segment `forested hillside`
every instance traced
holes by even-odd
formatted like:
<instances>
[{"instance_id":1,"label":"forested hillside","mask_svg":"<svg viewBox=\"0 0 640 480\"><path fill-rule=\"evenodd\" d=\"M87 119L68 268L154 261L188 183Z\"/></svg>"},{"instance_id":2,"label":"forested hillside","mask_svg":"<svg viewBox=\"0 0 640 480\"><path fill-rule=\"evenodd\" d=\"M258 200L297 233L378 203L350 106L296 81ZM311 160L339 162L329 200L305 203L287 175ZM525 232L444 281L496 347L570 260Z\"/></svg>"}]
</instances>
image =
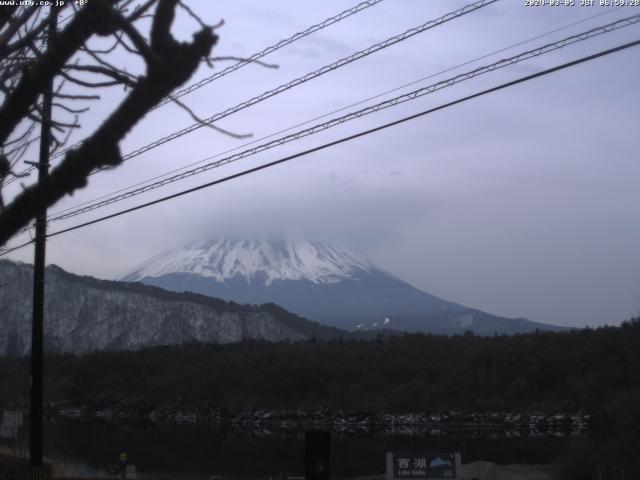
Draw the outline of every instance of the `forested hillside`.
<instances>
[{"instance_id":1,"label":"forested hillside","mask_svg":"<svg viewBox=\"0 0 640 480\"><path fill-rule=\"evenodd\" d=\"M45 351L81 353L99 350L114 350L133 349L156 345L167 345L192 342L221 343L236 342L249 338L277 341L288 340L301 340L312 337L327 338L347 333L298 317L275 305L242 305L187 292L172 292L136 283L108 281L69 273L52 264L47 269L47 278L45 302ZM0 353L11 355L28 353L30 349L33 266L26 264L0 260L0 278L6 279L0 292Z\"/></svg>"},{"instance_id":2,"label":"forested hillside","mask_svg":"<svg viewBox=\"0 0 640 480\"><path fill-rule=\"evenodd\" d=\"M191 344L180 346L155 347L133 352L105 352L82 355L49 355L46 360L46 401L93 405L99 398L109 402L125 398L136 399L151 408L164 405L196 405L237 409L250 407L274 409L318 408L357 410L434 412L448 410L471 411L499 411L538 410L548 412L599 411L640 392L640 320L634 320L619 326L561 332L547 332L510 336L479 337L470 334L452 337L417 334L379 338L373 341L349 340L286 342L247 341L228 345ZM0 360L0 393L3 402L12 402L19 394L28 395L28 360L5 357Z\"/></svg>"},{"instance_id":3,"label":"forested hillside","mask_svg":"<svg viewBox=\"0 0 640 480\"><path fill-rule=\"evenodd\" d=\"M482 337L469 334L450 337L418 334L379 338L373 341L349 340L286 342L247 341L224 345L195 344L146 348L138 351L104 352L81 355L62 354L48 355L45 360L45 400L48 414L106 416L114 421L195 418L235 425L248 425L260 429L264 419L273 414L275 419L320 418L320 422L357 422L386 417L382 413L414 412L413 418L454 419L453 410L459 418L520 418L525 428L536 418L547 418L541 428L549 428L557 418L577 418L560 413L588 414L590 434L574 437L558 452L558 466L567 478L589 478L599 465L623 466L630 478L639 478L640 460L635 453L640 442L640 318L619 326L561 332L544 332L511 336ZM28 403L28 359L23 357L0 357L0 404ZM512 423L504 428L518 428Z\"/></svg>"}]
</instances>

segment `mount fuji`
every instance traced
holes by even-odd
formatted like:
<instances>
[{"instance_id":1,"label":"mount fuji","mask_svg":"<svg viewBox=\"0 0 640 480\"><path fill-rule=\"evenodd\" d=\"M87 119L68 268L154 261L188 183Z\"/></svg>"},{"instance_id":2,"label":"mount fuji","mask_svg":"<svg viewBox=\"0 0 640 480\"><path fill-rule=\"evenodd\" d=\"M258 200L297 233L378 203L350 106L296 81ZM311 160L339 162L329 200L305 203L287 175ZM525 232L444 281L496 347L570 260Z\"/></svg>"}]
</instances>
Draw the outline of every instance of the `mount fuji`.
<instances>
[{"instance_id":1,"label":"mount fuji","mask_svg":"<svg viewBox=\"0 0 640 480\"><path fill-rule=\"evenodd\" d=\"M251 240L226 239L193 242L181 248L167 250L158 254L121 276L122 281L138 282L180 292L189 291L236 302L254 304L275 303L301 316L327 325L349 330L390 330L414 332L453 334L469 330L480 335L521 333L537 330L557 330L562 328L530 321L523 318L506 318L493 315L439 298L416 288L377 267L373 263L346 249L331 244L301 240Z\"/></svg>"}]
</instances>

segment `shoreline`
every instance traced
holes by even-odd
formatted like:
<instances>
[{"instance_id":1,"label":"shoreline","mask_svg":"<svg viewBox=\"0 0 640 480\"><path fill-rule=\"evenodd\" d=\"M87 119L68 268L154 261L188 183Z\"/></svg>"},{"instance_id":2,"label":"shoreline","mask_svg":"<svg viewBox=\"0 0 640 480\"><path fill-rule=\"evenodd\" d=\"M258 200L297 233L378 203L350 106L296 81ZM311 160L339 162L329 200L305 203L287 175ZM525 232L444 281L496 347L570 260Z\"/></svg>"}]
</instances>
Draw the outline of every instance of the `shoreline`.
<instances>
[{"instance_id":1,"label":"shoreline","mask_svg":"<svg viewBox=\"0 0 640 480\"><path fill-rule=\"evenodd\" d=\"M395 413L330 411L322 409L314 410L282 410L248 409L233 412L217 409L162 407L153 409L118 406L96 409L86 405L80 406L60 405L56 408L50 404L45 413L49 420L77 421L102 421L115 424L133 422L208 425L245 430L259 429L285 433L315 430L327 430L339 433L381 432L413 435L423 433L434 435L450 432L463 433L508 433L513 436L533 436L544 434L559 436L574 436L587 433L592 426L591 415L582 413L565 413L547 414L540 412L511 413L505 412L471 413L449 412L437 414L421 413Z\"/></svg>"}]
</instances>

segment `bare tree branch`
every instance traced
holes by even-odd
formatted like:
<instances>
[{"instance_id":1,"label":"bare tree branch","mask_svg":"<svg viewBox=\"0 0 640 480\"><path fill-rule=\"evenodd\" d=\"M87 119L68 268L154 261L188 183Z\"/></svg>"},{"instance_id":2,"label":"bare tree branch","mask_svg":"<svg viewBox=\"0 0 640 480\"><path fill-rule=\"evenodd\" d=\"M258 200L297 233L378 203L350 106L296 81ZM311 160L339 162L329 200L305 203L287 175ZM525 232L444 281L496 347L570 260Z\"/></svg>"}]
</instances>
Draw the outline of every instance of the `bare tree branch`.
<instances>
[{"instance_id":1,"label":"bare tree branch","mask_svg":"<svg viewBox=\"0 0 640 480\"><path fill-rule=\"evenodd\" d=\"M64 77L70 81L89 88L93 88L103 86L107 86L123 84L129 87L134 87L136 83L137 79L129 74L124 74L117 70L105 68L106 67L91 65L65 65L60 73ZM66 73L65 70L73 70L98 74L113 78L113 82L92 83L81 80Z\"/></svg>"},{"instance_id":2,"label":"bare tree branch","mask_svg":"<svg viewBox=\"0 0 640 480\"><path fill-rule=\"evenodd\" d=\"M62 99L73 100L98 100L101 98L99 95L95 95L73 94L69 94L55 93L54 96L55 97Z\"/></svg>"},{"instance_id":3,"label":"bare tree branch","mask_svg":"<svg viewBox=\"0 0 640 480\"><path fill-rule=\"evenodd\" d=\"M130 16L125 19L129 22L132 23L141 18L146 14L149 10L158 0L148 0L143 4L138 6Z\"/></svg>"},{"instance_id":4,"label":"bare tree branch","mask_svg":"<svg viewBox=\"0 0 640 480\"><path fill-rule=\"evenodd\" d=\"M115 21L122 30L129 38L138 52L144 57L147 62L154 62L158 60L158 58L154 58L155 53L144 38L132 24L119 13L115 11L114 18Z\"/></svg>"},{"instance_id":5,"label":"bare tree branch","mask_svg":"<svg viewBox=\"0 0 640 480\"><path fill-rule=\"evenodd\" d=\"M253 63L259 65L266 68L275 69L279 68L279 64L273 64L264 62L259 60L243 58L244 57L230 56L218 56L214 57L207 58L210 62L221 61L231 61Z\"/></svg>"},{"instance_id":6,"label":"bare tree branch","mask_svg":"<svg viewBox=\"0 0 640 480\"><path fill-rule=\"evenodd\" d=\"M80 86L87 88L95 88L116 86L122 84L122 82L118 81L89 82L82 80L67 73L62 70L61 69L60 74L62 76L71 83Z\"/></svg>"},{"instance_id":7,"label":"bare tree branch","mask_svg":"<svg viewBox=\"0 0 640 480\"><path fill-rule=\"evenodd\" d=\"M55 107L60 108L64 110L69 113L75 114L79 114L87 112L90 108L89 107L85 107L80 109L74 109L68 106L61 103L55 102L53 102L52 106Z\"/></svg>"},{"instance_id":8,"label":"bare tree branch","mask_svg":"<svg viewBox=\"0 0 640 480\"><path fill-rule=\"evenodd\" d=\"M49 17L53 14L57 14L54 9L53 13L50 13L46 18L42 19L38 26L30 29L28 33L17 41L11 44L2 44L0 40L0 55L6 55L11 53L27 45L32 42L43 32L49 21Z\"/></svg>"},{"instance_id":9,"label":"bare tree branch","mask_svg":"<svg viewBox=\"0 0 640 480\"><path fill-rule=\"evenodd\" d=\"M57 35L55 44L50 47L37 61L31 69L23 75L16 87L7 97L0 108L0 144L5 142L9 136L48 83L61 69L70 58L92 34L114 29L113 23L108 21L113 8L107 0L93 0L84 7L64 30Z\"/></svg>"},{"instance_id":10,"label":"bare tree branch","mask_svg":"<svg viewBox=\"0 0 640 480\"><path fill-rule=\"evenodd\" d=\"M147 111L188 80L198 67L203 58L208 58L217 38L211 28L204 28L195 33L191 42L183 43L176 41L169 32L174 19L177 0L159 0L151 27L150 43L146 46L151 50L144 57L146 61L146 73L137 82L122 102L97 130L76 149L67 152L60 164L54 168L46 181L25 188L0 214L0 245L4 244L10 237L30 222L36 213L86 185L88 176L93 170L114 167L122 162L119 143L134 125L143 118ZM53 44L37 61L33 68L19 83L0 108L0 144L4 143L21 119L28 115L39 93L44 87L45 81L60 73L73 54L80 49L92 34L109 35L122 28L120 13L115 11L107 0L93 0L82 8ZM63 98L59 92L56 98Z\"/></svg>"},{"instance_id":11,"label":"bare tree branch","mask_svg":"<svg viewBox=\"0 0 640 480\"><path fill-rule=\"evenodd\" d=\"M181 8L186 11L191 18L192 18L203 28L213 29L213 26L212 26L205 24L201 17L194 12L191 8L182 1L177 2Z\"/></svg>"},{"instance_id":12,"label":"bare tree branch","mask_svg":"<svg viewBox=\"0 0 640 480\"><path fill-rule=\"evenodd\" d=\"M10 18L8 22L8 26L4 33L0 37L0 54L4 53L4 51L7 47L8 44L11 39L28 20L38 9L38 6L33 5L23 11L23 13L14 18Z\"/></svg>"},{"instance_id":13,"label":"bare tree branch","mask_svg":"<svg viewBox=\"0 0 640 480\"><path fill-rule=\"evenodd\" d=\"M175 103L189 114L194 121L198 123L204 127L210 128L219 132L237 139L244 139L251 138L254 134L237 134L224 129L202 119L198 116L186 105L175 97L169 94L169 98Z\"/></svg>"}]
</instances>

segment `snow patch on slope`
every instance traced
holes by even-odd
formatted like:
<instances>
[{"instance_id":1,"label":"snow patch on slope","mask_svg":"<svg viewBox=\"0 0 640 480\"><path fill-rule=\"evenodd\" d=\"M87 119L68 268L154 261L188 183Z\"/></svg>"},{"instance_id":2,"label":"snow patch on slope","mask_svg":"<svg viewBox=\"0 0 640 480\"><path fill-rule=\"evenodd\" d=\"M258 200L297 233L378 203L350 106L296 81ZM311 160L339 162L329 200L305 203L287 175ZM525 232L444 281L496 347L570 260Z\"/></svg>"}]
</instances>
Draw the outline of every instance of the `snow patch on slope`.
<instances>
[{"instance_id":1,"label":"snow patch on slope","mask_svg":"<svg viewBox=\"0 0 640 480\"><path fill-rule=\"evenodd\" d=\"M158 277L172 273L188 273L212 278L221 283L240 275L249 282L257 278L262 279L268 285L277 280L307 280L317 284L334 283L356 275L363 271L369 271L375 268L370 262L347 250L324 243L306 241L224 240L195 241L183 248L168 250L160 253L121 277L124 281L136 281L146 277Z\"/></svg>"}]
</instances>

